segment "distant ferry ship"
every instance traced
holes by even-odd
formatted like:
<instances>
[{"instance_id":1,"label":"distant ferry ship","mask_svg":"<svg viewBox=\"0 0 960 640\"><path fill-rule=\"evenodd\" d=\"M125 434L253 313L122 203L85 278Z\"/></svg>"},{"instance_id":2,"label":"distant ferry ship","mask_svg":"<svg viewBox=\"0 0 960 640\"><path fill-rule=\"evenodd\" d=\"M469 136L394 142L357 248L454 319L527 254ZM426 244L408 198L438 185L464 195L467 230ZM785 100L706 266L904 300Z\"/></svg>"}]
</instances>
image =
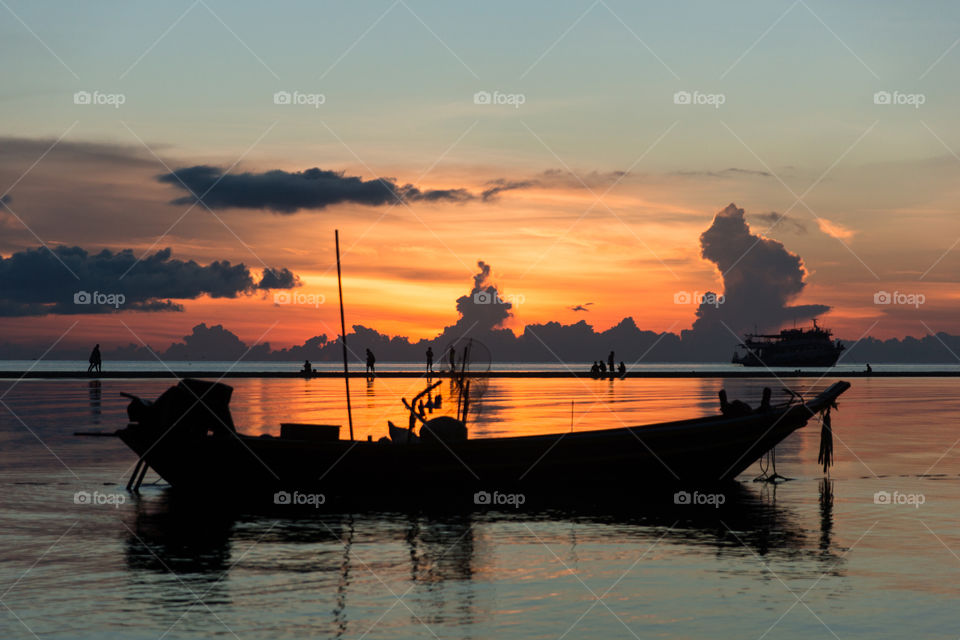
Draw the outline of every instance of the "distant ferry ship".
<instances>
[{"instance_id":1,"label":"distant ferry ship","mask_svg":"<svg viewBox=\"0 0 960 640\"><path fill-rule=\"evenodd\" d=\"M833 366L837 361L844 348L840 341L833 342L831 331L818 326L815 320L812 329L782 329L779 334L746 334L744 340L737 348L731 363L747 366L791 366L795 367L808 366Z\"/></svg>"}]
</instances>

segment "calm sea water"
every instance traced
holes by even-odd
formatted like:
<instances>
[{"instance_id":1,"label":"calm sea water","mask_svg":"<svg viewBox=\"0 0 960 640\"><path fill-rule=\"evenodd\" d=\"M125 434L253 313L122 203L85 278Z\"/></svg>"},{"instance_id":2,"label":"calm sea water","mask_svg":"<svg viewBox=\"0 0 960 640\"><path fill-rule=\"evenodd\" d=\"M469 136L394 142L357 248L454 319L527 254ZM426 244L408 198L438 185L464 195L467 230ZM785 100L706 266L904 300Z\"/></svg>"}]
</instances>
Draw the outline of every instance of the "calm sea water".
<instances>
[{"instance_id":1,"label":"calm sea water","mask_svg":"<svg viewBox=\"0 0 960 640\"><path fill-rule=\"evenodd\" d=\"M302 361L160 361L151 359L139 361L106 361L103 366L106 372L151 372L172 370L178 372L202 371L207 372L295 372L300 370ZM743 366L726 363L653 363L643 362L629 365L629 370L636 372L662 372L693 371L705 373L744 372ZM38 372L67 371L86 372L89 364L85 361L59 360L0 360L0 372L13 372L34 371ZM477 370L492 368L497 371L549 372L588 371L591 363L560 363L555 361L535 363L498 362L493 365L481 362L473 363ZM871 365L876 372L913 372L918 371L952 373L960 372L960 364L879 364ZM377 362L377 371L422 371L424 367L422 362ZM831 375L841 375L845 372L862 372L865 365L841 363L831 369ZM316 371L342 372L342 362L312 362L312 366ZM784 374L791 373L796 369L791 367L774 367L769 370ZM350 364L351 371L363 371L363 363L355 362ZM806 369L820 371L825 369Z\"/></svg>"},{"instance_id":2,"label":"calm sea water","mask_svg":"<svg viewBox=\"0 0 960 640\"><path fill-rule=\"evenodd\" d=\"M169 384L158 380L33 380L0 382L0 638L307 638L652 638L954 638L958 635L956 605L960 590L960 401L955 378L856 379L834 415L837 464L826 481L816 463L819 429L813 423L778 447L778 471L794 480L774 487L751 482L757 468L744 474L738 487L726 490L722 507L653 507L634 489L612 486L597 506L570 511L545 511L532 504L496 511L459 504L447 512L325 513L294 520L254 514L225 515L213 505L182 504L160 484L148 484L138 499L121 491L135 458L113 439L72 437L74 430L112 430L125 424L123 391L154 397ZM499 435L593 429L713 413L719 388L755 404L767 379L596 380L491 380L472 434ZM242 430L253 433L277 432L279 421L345 422L341 380L234 379L233 417ZM352 380L357 437L384 435L386 420L404 421L399 399L419 389L416 379ZM105 504L75 504L77 491L95 492ZM784 379L792 387L803 390L815 381Z\"/></svg>"}]
</instances>

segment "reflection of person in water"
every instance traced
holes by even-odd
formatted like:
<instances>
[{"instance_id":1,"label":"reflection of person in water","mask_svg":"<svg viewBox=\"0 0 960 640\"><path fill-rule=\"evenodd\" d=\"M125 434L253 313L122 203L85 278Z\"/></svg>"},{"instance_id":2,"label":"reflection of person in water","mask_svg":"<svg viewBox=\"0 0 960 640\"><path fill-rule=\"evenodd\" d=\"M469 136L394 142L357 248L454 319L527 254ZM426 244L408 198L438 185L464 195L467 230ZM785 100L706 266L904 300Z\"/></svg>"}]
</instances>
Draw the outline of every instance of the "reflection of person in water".
<instances>
[{"instance_id":1,"label":"reflection of person in water","mask_svg":"<svg viewBox=\"0 0 960 640\"><path fill-rule=\"evenodd\" d=\"M102 362L100 350L100 345L96 344L90 355L89 360L88 372L95 371L99 374L101 371L101 366Z\"/></svg>"},{"instance_id":2,"label":"reflection of person in water","mask_svg":"<svg viewBox=\"0 0 960 640\"><path fill-rule=\"evenodd\" d=\"M89 398L92 420L93 424L100 424L101 408L101 382L98 378L94 380L90 380L88 387Z\"/></svg>"}]
</instances>

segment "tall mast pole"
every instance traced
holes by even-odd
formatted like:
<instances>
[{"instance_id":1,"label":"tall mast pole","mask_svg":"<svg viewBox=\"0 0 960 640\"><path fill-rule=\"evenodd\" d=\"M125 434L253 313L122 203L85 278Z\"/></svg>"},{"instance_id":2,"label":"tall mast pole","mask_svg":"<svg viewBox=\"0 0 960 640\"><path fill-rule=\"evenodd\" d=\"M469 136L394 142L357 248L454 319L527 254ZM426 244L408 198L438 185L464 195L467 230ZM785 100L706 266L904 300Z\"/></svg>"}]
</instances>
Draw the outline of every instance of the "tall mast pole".
<instances>
[{"instance_id":1,"label":"tall mast pole","mask_svg":"<svg viewBox=\"0 0 960 640\"><path fill-rule=\"evenodd\" d=\"M335 229L335 237L338 283L338 289L340 313L341 325L341 339L343 356L344 374L350 438L352 442L354 438L352 415L350 396L348 362L348 356L346 338L344 309L342 289L341 262L339 244L339 232Z\"/></svg>"}]
</instances>

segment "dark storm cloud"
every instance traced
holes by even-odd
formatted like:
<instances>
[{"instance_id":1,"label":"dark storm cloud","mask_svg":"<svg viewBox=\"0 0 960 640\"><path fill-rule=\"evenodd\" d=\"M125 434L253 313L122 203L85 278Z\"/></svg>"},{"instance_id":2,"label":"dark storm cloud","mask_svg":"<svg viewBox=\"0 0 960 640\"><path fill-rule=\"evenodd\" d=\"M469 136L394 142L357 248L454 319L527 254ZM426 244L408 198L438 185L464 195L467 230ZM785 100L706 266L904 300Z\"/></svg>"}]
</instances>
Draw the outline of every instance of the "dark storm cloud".
<instances>
[{"instance_id":1,"label":"dark storm cloud","mask_svg":"<svg viewBox=\"0 0 960 640\"><path fill-rule=\"evenodd\" d=\"M804 290L806 273L801 257L787 250L781 242L752 233L744 217L744 211L731 204L716 215L711 226L700 237L702 256L715 263L723 276L724 287L722 304L705 303L700 305L693 328L694 333L706 333L728 338L731 331L737 333L757 327L763 330L775 330L789 322L802 322L828 311L830 307L823 305L788 305Z\"/></svg>"},{"instance_id":2,"label":"dark storm cloud","mask_svg":"<svg viewBox=\"0 0 960 640\"><path fill-rule=\"evenodd\" d=\"M275 170L258 173L225 174L223 169L206 165L179 168L171 173L158 176L158 180L191 193L171 202L178 205L192 204L199 198L211 209L238 208L267 210L284 214L292 214L302 209L323 209L331 205L350 203L372 206L405 202L464 202L476 198L464 189L421 190L409 184L401 186L389 178L367 180L335 171L313 168L298 172Z\"/></svg>"},{"instance_id":3,"label":"dark storm cloud","mask_svg":"<svg viewBox=\"0 0 960 640\"><path fill-rule=\"evenodd\" d=\"M266 290L273 289L287 289L296 287L301 285L299 277L286 268L275 269L271 268L265 268L260 281L257 285L258 289Z\"/></svg>"},{"instance_id":4,"label":"dark storm cloud","mask_svg":"<svg viewBox=\"0 0 960 640\"><path fill-rule=\"evenodd\" d=\"M249 268L241 263L234 265L227 261L216 261L204 266L192 261L172 260L170 248L155 252L138 262L133 250L127 249L115 253L105 249L94 255L79 247L58 246L54 248L33 248L20 251L0 260L0 316L32 316L52 314L90 314L128 310L143 311L183 311L183 306L173 300L195 299L203 295L219 298L233 298L266 289L299 287L299 279L287 269L266 269L259 283L255 282Z\"/></svg>"},{"instance_id":5,"label":"dark storm cloud","mask_svg":"<svg viewBox=\"0 0 960 640\"><path fill-rule=\"evenodd\" d=\"M473 334L481 334L500 327L511 315L512 303L504 300L497 286L490 282L491 266L483 261L478 261L479 272L473 277L473 286L469 293L456 299L456 307L460 317L456 324L454 333L465 334L469 332Z\"/></svg>"}]
</instances>

